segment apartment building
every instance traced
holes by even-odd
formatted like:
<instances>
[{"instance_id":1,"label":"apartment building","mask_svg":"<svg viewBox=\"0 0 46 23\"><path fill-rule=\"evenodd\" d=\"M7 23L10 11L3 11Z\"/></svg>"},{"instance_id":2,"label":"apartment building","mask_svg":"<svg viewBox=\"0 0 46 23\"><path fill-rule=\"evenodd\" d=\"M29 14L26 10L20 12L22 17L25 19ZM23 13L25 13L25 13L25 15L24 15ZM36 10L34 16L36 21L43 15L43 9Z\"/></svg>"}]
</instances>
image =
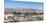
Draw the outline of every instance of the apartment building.
<instances>
[{"instance_id":1,"label":"apartment building","mask_svg":"<svg viewBox=\"0 0 46 23\"><path fill-rule=\"evenodd\" d=\"M16 13L19 13L17 12L22 13L35 13L33 12L39 13L43 13L43 10L32 9L24 8L16 8Z\"/></svg>"}]
</instances>

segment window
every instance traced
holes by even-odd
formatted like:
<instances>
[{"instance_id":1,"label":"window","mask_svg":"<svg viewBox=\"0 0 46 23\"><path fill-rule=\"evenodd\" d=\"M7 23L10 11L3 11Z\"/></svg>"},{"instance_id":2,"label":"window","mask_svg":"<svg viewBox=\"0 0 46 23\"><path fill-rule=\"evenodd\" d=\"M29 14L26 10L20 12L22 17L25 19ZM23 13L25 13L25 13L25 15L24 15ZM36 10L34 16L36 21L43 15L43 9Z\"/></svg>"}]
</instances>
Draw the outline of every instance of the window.
<instances>
[{"instance_id":1,"label":"window","mask_svg":"<svg viewBox=\"0 0 46 23\"><path fill-rule=\"evenodd\" d=\"M8 19L13 19L15 17L13 16L8 16Z\"/></svg>"}]
</instances>

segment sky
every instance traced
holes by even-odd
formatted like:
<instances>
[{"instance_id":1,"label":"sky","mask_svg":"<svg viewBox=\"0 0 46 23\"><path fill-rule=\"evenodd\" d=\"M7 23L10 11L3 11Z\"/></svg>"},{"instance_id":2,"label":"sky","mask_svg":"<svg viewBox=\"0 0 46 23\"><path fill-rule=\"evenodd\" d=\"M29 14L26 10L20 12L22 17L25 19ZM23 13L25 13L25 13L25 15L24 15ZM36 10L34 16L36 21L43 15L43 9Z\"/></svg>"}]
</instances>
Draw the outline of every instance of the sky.
<instances>
[{"instance_id":1,"label":"sky","mask_svg":"<svg viewBox=\"0 0 46 23\"><path fill-rule=\"evenodd\" d=\"M21 7L28 7L28 8L32 8L32 9L43 9L43 0L39 0L39 1L37 0L38 2L33 2L33 1L27 2L26 0L24 1L24 0L4 0L5 8L15 8L19 6ZM40 1L42 1L40 2ZM35 0L34 0L35 1Z\"/></svg>"},{"instance_id":2,"label":"sky","mask_svg":"<svg viewBox=\"0 0 46 23\"><path fill-rule=\"evenodd\" d=\"M11 0L14 1L23 1L34 2L44 2L44 0Z\"/></svg>"}]
</instances>

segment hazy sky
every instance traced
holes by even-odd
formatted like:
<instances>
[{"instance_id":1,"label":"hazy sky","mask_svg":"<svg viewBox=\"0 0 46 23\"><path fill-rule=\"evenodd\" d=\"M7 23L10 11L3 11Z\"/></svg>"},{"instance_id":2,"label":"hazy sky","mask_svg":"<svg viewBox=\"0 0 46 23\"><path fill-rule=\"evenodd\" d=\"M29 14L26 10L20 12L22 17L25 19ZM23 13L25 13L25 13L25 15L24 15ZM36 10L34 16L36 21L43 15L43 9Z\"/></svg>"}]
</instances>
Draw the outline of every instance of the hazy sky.
<instances>
[{"instance_id":1,"label":"hazy sky","mask_svg":"<svg viewBox=\"0 0 46 23\"><path fill-rule=\"evenodd\" d=\"M43 8L43 4L41 0L41 2L27 2L19 1L13 0L15 1L11 0L13 1L9 0L5 0L5 8L16 8L18 6L22 7L23 6L31 8L30 7L33 9L42 9Z\"/></svg>"}]
</instances>

